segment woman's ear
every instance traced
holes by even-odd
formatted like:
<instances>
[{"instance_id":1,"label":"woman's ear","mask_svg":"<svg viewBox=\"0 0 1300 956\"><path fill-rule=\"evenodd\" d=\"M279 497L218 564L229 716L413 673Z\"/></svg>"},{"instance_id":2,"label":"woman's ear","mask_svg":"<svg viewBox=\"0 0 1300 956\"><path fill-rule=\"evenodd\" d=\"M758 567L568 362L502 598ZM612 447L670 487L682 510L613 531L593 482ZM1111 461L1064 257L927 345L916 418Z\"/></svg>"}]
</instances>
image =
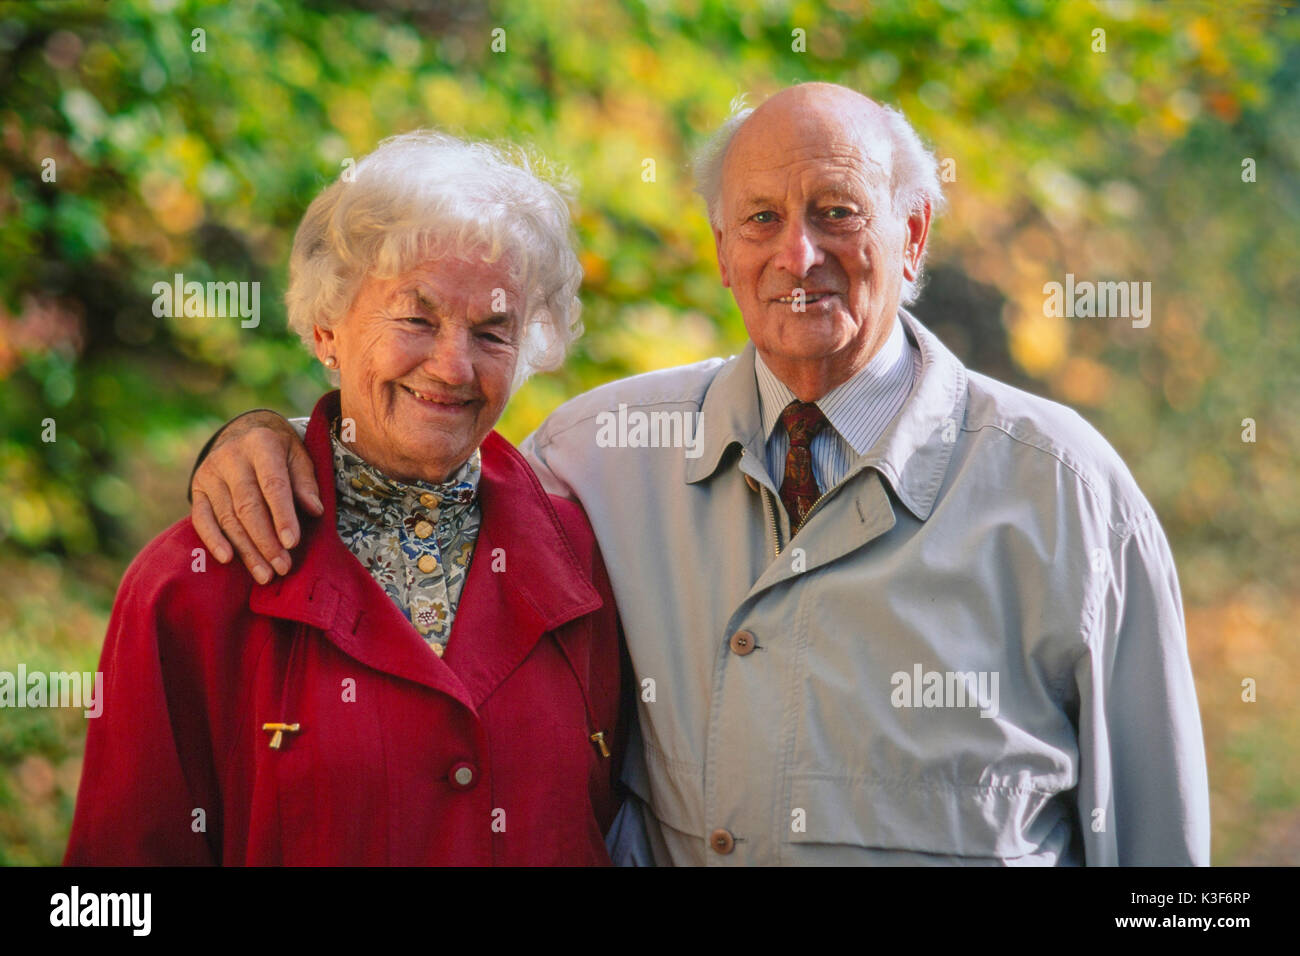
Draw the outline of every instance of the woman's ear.
<instances>
[{"instance_id":1,"label":"woman's ear","mask_svg":"<svg viewBox=\"0 0 1300 956\"><path fill-rule=\"evenodd\" d=\"M338 363L336 352L336 338L333 330L315 324L313 331L315 350L319 360L328 368L337 369Z\"/></svg>"}]
</instances>

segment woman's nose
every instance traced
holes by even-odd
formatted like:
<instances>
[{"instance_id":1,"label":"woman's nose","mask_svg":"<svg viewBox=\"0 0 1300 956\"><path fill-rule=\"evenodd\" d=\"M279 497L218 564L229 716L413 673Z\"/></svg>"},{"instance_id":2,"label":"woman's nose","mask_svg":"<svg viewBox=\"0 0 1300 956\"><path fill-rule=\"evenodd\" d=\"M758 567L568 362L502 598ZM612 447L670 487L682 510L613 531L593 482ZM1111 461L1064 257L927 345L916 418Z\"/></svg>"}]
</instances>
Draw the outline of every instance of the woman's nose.
<instances>
[{"instance_id":1,"label":"woman's nose","mask_svg":"<svg viewBox=\"0 0 1300 956\"><path fill-rule=\"evenodd\" d=\"M468 329L444 327L436 338L432 349L425 361L424 366L425 371L441 382L451 386L459 386L472 384L474 380L474 373L471 349L472 344Z\"/></svg>"}]
</instances>

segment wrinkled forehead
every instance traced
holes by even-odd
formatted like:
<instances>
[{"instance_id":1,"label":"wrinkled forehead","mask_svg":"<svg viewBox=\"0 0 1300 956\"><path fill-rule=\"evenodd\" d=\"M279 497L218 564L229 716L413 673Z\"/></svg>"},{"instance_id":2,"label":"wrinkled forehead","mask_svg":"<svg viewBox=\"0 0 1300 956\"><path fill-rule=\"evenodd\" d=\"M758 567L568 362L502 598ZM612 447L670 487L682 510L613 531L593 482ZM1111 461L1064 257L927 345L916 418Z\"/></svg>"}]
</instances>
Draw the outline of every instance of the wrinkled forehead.
<instances>
[{"instance_id":1,"label":"wrinkled forehead","mask_svg":"<svg viewBox=\"0 0 1300 956\"><path fill-rule=\"evenodd\" d=\"M387 278L380 283L379 293L387 304L414 304L442 308L457 305L476 311L515 311L519 308L517 284L511 273L509 257L503 256L492 263L475 258L443 258L425 261L398 276Z\"/></svg>"},{"instance_id":2,"label":"wrinkled forehead","mask_svg":"<svg viewBox=\"0 0 1300 956\"><path fill-rule=\"evenodd\" d=\"M841 117L823 111L806 113L784 111L765 117L756 111L736 134L726 154L722 183L724 197L782 188L795 179L805 189L838 183L870 190L889 183L892 170L892 151L889 139L880 126L869 118L860 116Z\"/></svg>"}]
</instances>

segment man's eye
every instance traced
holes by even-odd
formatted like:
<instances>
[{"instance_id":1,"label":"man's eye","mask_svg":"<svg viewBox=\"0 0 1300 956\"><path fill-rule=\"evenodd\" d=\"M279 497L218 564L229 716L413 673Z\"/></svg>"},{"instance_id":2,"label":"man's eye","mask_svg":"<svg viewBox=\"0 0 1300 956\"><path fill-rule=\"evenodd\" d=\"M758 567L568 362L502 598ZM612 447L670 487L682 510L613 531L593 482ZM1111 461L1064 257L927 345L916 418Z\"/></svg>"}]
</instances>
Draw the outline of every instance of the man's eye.
<instances>
[{"instance_id":1,"label":"man's eye","mask_svg":"<svg viewBox=\"0 0 1300 956\"><path fill-rule=\"evenodd\" d=\"M775 213L768 211L761 211L751 216L751 221L762 223L770 223L775 221Z\"/></svg>"},{"instance_id":2,"label":"man's eye","mask_svg":"<svg viewBox=\"0 0 1300 956\"><path fill-rule=\"evenodd\" d=\"M846 218L852 214L852 211L846 207L838 206L829 208L825 212L826 218L837 219L841 219Z\"/></svg>"},{"instance_id":3,"label":"man's eye","mask_svg":"<svg viewBox=\"0 0 1300 956\"><path fill-rule=\"evenodd\" d=\"M426 318L418 316L409 316L403 317L402 321L411 324L428 326L430 324Z\"/></svg>"},{"instance_id":4,"label":"man's eye","mask_svg":"<svg viewBox=\"0 0 1300 956\"><path fill-rule=\"evenodd\" d=\"M499 333L488 332L482 333L481 338L487 341L498 344L510 344L510 339Z\"/></svg>"}]
</instances>

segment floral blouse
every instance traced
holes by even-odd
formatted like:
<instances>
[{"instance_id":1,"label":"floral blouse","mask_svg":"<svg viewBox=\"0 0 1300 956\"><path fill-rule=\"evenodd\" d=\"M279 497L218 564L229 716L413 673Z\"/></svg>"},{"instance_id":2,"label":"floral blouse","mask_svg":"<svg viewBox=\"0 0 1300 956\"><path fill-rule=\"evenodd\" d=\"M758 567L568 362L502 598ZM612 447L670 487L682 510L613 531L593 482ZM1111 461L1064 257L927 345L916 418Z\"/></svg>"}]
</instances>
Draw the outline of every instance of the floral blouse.
<instances>
[{"instance_id":1,"label":"floral blouse","mask_svg":"<svg viewBox=\"0 0 1300 956\"><path fill-rule=\"evenodd\" d=\"M446 482L439 484L423 482L404 483L384 475L343 445L339 437L339 420L335 420L331 432L337 501L337 528L340 538L411 621L439 657L444 653L479 531L481 514L476 495L482 462L478 451Z\"/></svg>"}]
</instances>

